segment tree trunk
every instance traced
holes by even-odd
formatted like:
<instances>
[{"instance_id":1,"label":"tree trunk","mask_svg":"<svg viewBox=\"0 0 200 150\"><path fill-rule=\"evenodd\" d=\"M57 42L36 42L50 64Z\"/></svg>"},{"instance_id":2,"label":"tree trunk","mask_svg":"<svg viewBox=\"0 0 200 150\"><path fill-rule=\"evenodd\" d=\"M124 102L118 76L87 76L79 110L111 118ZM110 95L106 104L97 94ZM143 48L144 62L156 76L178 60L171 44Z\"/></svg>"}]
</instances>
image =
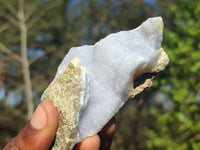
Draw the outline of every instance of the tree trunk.
<instances>
[{"instance_id":1,"label":"tree trunk","mask_svg":"<svg viewBox=\"0 0 200 150\"><path fill-rule=\"evenodd\" d=\"M20 37L20 46L21 50L22 64L22 69L25 85L25 90L27 106L27 119L30 119L31 115L32 117L34 107L32 99L32 93L31 80L29 66L28 58L27 53L27 29L25 20L24 7L24 0L18 0L19 2L19 10L18 15L19 19Z\"/></svg>"}]
</instances>

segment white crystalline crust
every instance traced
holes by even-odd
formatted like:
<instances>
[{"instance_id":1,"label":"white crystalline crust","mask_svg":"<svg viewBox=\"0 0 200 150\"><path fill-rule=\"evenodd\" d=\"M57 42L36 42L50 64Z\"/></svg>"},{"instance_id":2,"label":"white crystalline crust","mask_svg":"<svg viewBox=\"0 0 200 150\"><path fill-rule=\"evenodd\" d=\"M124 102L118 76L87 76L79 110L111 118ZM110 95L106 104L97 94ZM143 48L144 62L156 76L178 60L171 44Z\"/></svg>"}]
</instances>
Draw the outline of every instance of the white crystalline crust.
<instances>
[{"instance_id":1,"label":"white crystalline crust","mask_svg":"<svg viewBox=\"0 0 200 150\"><path fill-rule=\"evenodd\" d=\"M71 48L69 52L65 57L59 67L55 78L59 76L63 69L72 59L76 58L80 60L80 64L85 70L87 78L86 91L84 91L84 99L82 99L82 107L79 116L77 128L78 135L77 136L77 142L81 141L85 137L93 135L100 131L103 126L112 118L122 105L126 102L130 95L130 91L133 85L134 79L145 73L157 72L164 69L169 60L168 57L161 47L163 28L163 22L161 17L154 18L151 18L144 22L136 29L128 31L123 31L109 35L92 46L88 45L84 46Z\"/></svg>"}]
</instances>

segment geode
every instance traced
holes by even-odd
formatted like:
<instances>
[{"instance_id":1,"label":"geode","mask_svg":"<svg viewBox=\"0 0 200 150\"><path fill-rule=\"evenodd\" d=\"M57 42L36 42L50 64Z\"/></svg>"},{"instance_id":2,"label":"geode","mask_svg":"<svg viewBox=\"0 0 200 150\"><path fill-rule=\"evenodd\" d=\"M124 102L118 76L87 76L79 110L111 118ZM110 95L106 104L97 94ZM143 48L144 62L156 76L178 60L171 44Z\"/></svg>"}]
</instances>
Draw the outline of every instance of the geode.
<instances>
[{"instance_id":1,"label":"geode","mask_svg":"<svg viewBox=\"0 0 200 150\"><path fill-rule=\"evenodd\" d=\"M45 91L41 99L44 100L51 100L58 109L59 113L59 124L53 149L64 149L69 150L73 149L74 145L82 140L86 137L94 135L100 131L103 127L115 114L123 105L127 100L142 92L145 88L151 86L154 74L164 69L170 60L167 55L161 47L163 28L163 22L161 17L156 17L154 18L150 18L135 29L128 31L123 31L109 35L95 44L71 48L59 66L55 78Z\"/></svg>"}]
</instances>

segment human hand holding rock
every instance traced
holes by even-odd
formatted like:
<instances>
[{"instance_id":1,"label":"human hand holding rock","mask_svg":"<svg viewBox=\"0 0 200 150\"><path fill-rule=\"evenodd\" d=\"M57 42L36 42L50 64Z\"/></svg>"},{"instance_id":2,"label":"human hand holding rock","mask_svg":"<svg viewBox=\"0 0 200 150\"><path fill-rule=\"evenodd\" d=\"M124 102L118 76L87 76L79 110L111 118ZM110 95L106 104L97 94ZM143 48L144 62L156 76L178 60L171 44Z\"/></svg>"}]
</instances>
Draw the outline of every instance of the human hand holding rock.
<instances>
[{"instance_id":1,"label":"human hand holding rock","mask_svg":"<svg viewBox=\"0 0 200 150\"><path fill-rule=\"evenodd\" d=\"M36 109L32 117L17 136L11 140L10 141L4 148L4 150L8 150L12 149L16 150L39 150L37 149L43 150L47 150L50 148L55 136L57 130L59 117L58 114L57 110L54 106L51 101L47 100L48 101L43 101ZM111 138L114 132L115 127L114 122L112 119L102 130L99 134L100 135L96 135L87 138L82 141L75 146L75 150L98 150L101 146L101 149L106 149L110 147L111 139L113 138ZM102 142L100 143L100 138Z\"/></svg>"}]
</instances>

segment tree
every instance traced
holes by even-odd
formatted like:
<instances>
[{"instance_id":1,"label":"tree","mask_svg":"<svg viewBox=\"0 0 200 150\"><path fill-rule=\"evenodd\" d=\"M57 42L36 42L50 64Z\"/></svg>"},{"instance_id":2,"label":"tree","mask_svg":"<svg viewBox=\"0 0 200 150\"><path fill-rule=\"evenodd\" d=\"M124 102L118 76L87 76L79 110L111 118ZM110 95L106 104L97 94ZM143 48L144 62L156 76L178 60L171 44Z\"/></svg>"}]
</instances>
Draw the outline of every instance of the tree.
<instances>
[{"instance_id":1,"label":"tree","mask_svg":"<svg viewBox=\"0 0 200 150\"><path fill-rule=\"evenodd\" d=\"M165 149L172 150L170 149L184 150L188 149L195 150L199 149L200 145L200 113L199 101L200 77L200 48L199 44L200 32L199 28L200 24L199 16L200 12L200 1L198 0L194 1L190 0L176 0L165 4L165 20L166 28L164 34L164 48L169 55L170 59L170 63L164 75L165 79L163 78L160 83L162 84L161 89L166 92L169 98L173 100L174 106L170 111L164 111L164 112L154 108L152 108L151 113L157 117L157 128L152 129L149 133L149 139L147 143L149 149L160 149Z\"/></svg>"},{"instance_id":2,"label":"tree","mask_svg":"<svg viewBox=\"0 0 200 150\"><path fill-rule=\"evenodd\" d=\"M50 10L54 4L56 5L58 1L48 0L25 0L24 7L25 16L29 18L26 22L27 29L27 52L29 63L29 67L32 84L33 98L33 102L37 104L43 91L55 75L56 69L63 57L72 46L87 44L93 44L110 33L125 30L132 29L148 18L160 14L161 9L155 5L151 5L142 0L138 1L126 0L127 1L115 0L63 0L61 5ZM144 141L147 139L147 134L150 128L158 131L157 126L154 126L155 119L154 115L149 114L149 105L147 97L149 97L146 93L137 99L133 105L125 106L129 109L125 109L120 116L119 121L119 125L114 142L114 149L118 148L123 149L147 149ZM2 5L0 5L0 12L4 14L4 17L0 17L0 27L1 31L0 38L0 42L4 43L10 50L6 52L5 48L0 60L4 62L3 70L0 74L4 78L2 87L6 89L7 93L11 91L20 92L24 89L22 84L20 83L23 77L21 64L16 62L20 53L20 40L18 36L20 32L19 28L14 25L12 19L14 15L5 16L6 15L11 13L8 7L4 7L8 4L11 4L15 9L18 8L18 1L10 0L0 0ZM159 81L157 81L153 90L158 90ZM166 78L166 74L161 74L160 79ZM20 105L20 109L22 109L24 105ZM161 85L166 82L164 79ZM23 97L20 103L23 103ZM27 27L31 24L31 28Z\"/></svg>"},{"instance_id":3,"label":"tree","mask_svg":"<svg viewBox=\"0 0 200 150\"><path fill-rule=\"evenodd\" d=\"M44 1L34 0L30 1L16 0L15 1L9 0L7 1L1 0L0 23L1 30L0 39L1 44L0 45L3 55L2 60L6 63L3 74L5 78L6 87L7 91L22 91L23 88L26 93L28 116L30 117L33 111L32 95L34 94L35 99L39 99L41 92L47 84L47 82L41 86L35 85L42 80L41 73L51 77L48 81L53 78L53 74L49 71L50 66L45 66L46 59L40 59L44 56L49 57L48 62L53 65L50 71L55 71L56 66L63 57L70 47L80 44L92 44L109 33L128 28L133 28L133 24L138 25L137 16L146 18L151 9L141 1L137 2L133 2L129 0L125 2L110 1L89 1L85 0L79 2L63 0L57 1ZM15 80L21 78L23 75L26 88L25 88L20 84L21 80ZM54 53L59 58L51 59ZM50 11L53 7L57 14ZM134 12L139 15L133 15L128 12ZM54 7L62 3L64 5L54 8ZM76 6L69 6L74 2ZM18 34L21 35L19 40ZM141 7L145 9L137 9ZM43 70L38 74L39 70ZM39 51L40 54L36 55ZM14 61L17 60L18 64ZM80 11L83 13L78 13Z\"/></svg>"},{"instance_id":4,"label":"tree","mask_svg":"<svg viewBox=\"0 0 200 150\"><path fill-rule=\"evenodd\" d=\"M0 3L2 4L1 9L0 16L3 17L3 21L7 20L6 21L6 23L2 24L1 32L9 28L14 28L15 32L20 34L19 45L21 46L17 46L17 50L12 50L6 46L1 42L0 43L0 49L7 55L20 63L21 63L24 82L25 87L24 89L26 94L27 110L27 118L29 118L33 115L34 105L32 99L32 88L31 83L30 68L30 64L34 62L36 60L44 54L38 56L31 61L28 60L28 39L27 34L28 32L35 23L45 15L47 11L53 8L58 5L58 2L45 4L46 5L38 14L37 11L38 3L40 7L39 1L30 2L25 4L24 0L12 1L7 1L1 0ZM20 54L15 53L14 51L18 51L18 49L20 50Z\"/></svg>"}]
</instances>

